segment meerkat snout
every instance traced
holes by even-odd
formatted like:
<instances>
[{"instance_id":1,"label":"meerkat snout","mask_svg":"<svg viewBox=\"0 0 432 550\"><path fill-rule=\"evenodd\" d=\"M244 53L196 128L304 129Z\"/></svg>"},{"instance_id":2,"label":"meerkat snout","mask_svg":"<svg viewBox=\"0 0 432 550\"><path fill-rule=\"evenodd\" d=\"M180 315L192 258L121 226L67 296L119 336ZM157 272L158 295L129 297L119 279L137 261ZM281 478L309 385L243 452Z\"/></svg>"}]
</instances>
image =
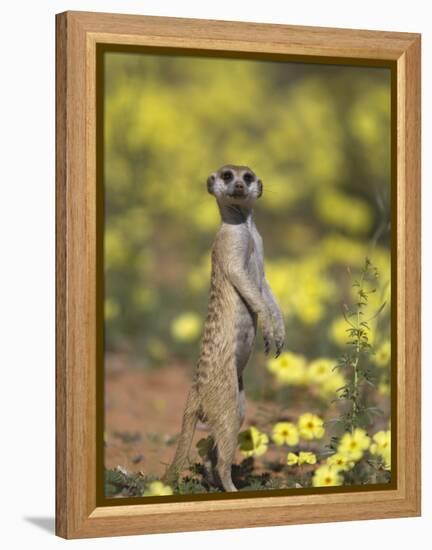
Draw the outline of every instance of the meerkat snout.
<instances>
[{"instance_id":1,"label":"meerkat snout","mask_svg":"<svg viewBox=\"0 0 432 550\"><path fill-rule=\"evenodd\" d=\"M234 185L234 193L243 194L244 194L245 190L245 186L242 180L237 180Z\"/></svg>"},{"instance_id":2,"label":"meerkat snout","mask_svg":"<svg viewBox=\"0 0 432 550\"><path fill-rule=\"evenodd\" d=\"M207 189L210 194L214 195L217 201L222 204L232 204L239 205L247 203L251 203L262 196L263 187L262 182L250 168L246 166L232 165L224 165L219 169L208 177L207 182Z\"/></svg>"}]
</instances>

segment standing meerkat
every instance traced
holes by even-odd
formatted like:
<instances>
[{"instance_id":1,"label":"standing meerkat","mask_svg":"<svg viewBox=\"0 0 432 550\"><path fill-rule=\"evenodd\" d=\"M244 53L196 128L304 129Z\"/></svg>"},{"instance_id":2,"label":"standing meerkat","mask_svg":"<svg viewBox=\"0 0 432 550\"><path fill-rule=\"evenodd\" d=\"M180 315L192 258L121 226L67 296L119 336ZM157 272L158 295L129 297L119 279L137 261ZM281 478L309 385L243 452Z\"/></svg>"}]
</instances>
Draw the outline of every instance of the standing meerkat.
<instances>
[{"instance_id":1,"label":"standing meerkat","mask_svg":"<svg viewBox=\"0 0 432 550\"><path fill-rule=\"evenodd\" d=\"M200 353L184 412L181 432L175 457L164 478L168 482L173 482L179 475L187 459L198 418L206 423L214 441L214 452L211 459L214 471L225 491L236 491L231 476L231 468L234 458L239 432L245 413L245 398L242 375L251 355L255 341L258 322L262 330L266 355L274 344L276 358L280 353L284 344L285 332L282 314L264 274L263 250L262 239L255 225L253 215L253 204L263 193L263 185L252 170L245 166L226 165L210 175L207 181L208 192L215 196L221 217L221 225L214 242L211 255L212 263L209 304L200 347Z\"/></svg>"}]
</instances>

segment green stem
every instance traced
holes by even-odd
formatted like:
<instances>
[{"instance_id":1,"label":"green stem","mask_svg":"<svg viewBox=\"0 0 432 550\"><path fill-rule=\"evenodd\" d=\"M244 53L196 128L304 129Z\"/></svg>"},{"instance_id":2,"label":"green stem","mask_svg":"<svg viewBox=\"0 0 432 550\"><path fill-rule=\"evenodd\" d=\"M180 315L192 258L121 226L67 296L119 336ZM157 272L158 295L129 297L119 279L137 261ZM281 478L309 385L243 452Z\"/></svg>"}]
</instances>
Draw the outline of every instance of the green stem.
<instances>
[{"instance_id":1,"label":"green stem","mask_svg":"<svg viewBox=\"0 0 432 550\"><path fill-rule=\"evenodd\" d=\"M358 370L360 358L361 339L360 336L360 314L362 310L362 306L357 304L356 327L356 356L353 365L353 389L351 425L351 432L354 432L359 409L358 399L359 395L358 380ZM358 295L358 303L361 303L363 299L362 295L365 276L365 271L363 271L360 280L359 289L357 293Z\"/></svg>"}]
</instances>

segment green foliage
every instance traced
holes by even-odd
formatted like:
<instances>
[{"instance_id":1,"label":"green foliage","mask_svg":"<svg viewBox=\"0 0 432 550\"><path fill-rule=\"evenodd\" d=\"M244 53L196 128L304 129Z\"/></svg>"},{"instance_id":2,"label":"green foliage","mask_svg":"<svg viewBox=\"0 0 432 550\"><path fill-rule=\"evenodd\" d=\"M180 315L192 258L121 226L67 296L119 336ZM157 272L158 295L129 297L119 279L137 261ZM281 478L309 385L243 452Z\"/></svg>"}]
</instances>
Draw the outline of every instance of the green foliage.
<instances>
[{"instance_id":1,"label":"green foliage","mask_svg":"<svg viewBox=\"0 0 432 550\"><path fill-rule=\"evenodd\" d=\"M115 469L105 469L105 494L108 498L120 496L124 497L137 496L141 496L148 483L156 479L156 477L151 475L144 475L141 473L130 473L118 465Z\"/></svg>"},{"instance_id":2,"label":"green foliage","mask_svg":"<svg viewBox=\"0 0 432 550\"><path fill-rule=\"evenodd\" d=\"M364 266L360 273L360 278L353 281L352 286L355 294L354 303L351 307L344 303L344 316L347 326L347 332L349 352L341 356L335 368L348 372L350 377L348 383L339 389L338 399L350 402L349 410L340 416L339 420L343 425L345 431L352 431L356 428L368 428L372 423L374 416L384 414L378 407L366 404L365 386L376 387L376 381L373 374L372 364L367 360L372 353L372 347L370 343L371 321L377 318L385 306L385 301L372 315L367 316L370 295L376 292L375 284L379 276L377 268L373 266L370 260L366 258Z\"/></svg>"},{"instance_id":3,"label":"green foliage","mask_svg":"<svg viewBox=\"0 0 432 550\"><path fill-rule=\"evenodd\" d=\"M105 494L107 498L133 496L142 496L149 484L157 479L156 476L146 475L139 473L130 473L118 466L114 469L105 469ZM239 465L233 465L232 477L235 483L241 491L252 491L268 489L278 489L281 485L281 481L275 478L271 478L270 473L266 472L261 474L254 473L254 461L251 457L243 460ZM220 484L209 482L208 474L201 463L190 464L189 470L191 474L182 476L173 484L174 494L187 495L222 491Z\"/></svg>"}]
</instances>

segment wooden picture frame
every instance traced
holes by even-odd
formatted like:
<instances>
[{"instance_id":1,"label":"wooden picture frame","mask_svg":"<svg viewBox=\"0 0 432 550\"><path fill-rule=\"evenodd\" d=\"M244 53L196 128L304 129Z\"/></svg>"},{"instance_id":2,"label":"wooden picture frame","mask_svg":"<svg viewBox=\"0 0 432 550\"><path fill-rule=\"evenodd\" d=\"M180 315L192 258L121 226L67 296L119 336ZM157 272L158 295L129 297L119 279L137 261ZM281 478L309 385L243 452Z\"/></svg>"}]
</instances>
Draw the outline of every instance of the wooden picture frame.
<instances>
[{"instance_id":1,"label":"wooden picture frame","mask_svg":"<svg viewBox=\"0 0 432 550\"><path fill-rule=\"evenodd\" d=\"M295 26L77 12L57 14L56 91L57 110L56 125L56 276L56 532L60 537L73 538L214 529L411 516L420 515L420 34L306 27ZM310 57L338 63L385 62L394 70L394 131L393 147L397 202L393 217L396 227L396 316L394 325L396 336L396 435L395 456L397 465L395 485L389 490L350 491L327 491L314 494L176 502L154 502L146 504L97 505L97 430L101 420L98 416L96 366L100 344L97 298L102 291L97 282L97 206L101 193L96 184L97 164L96 50L104 44L175 48L283 56L301 60Z\"/></svg>"}]
</instances>

